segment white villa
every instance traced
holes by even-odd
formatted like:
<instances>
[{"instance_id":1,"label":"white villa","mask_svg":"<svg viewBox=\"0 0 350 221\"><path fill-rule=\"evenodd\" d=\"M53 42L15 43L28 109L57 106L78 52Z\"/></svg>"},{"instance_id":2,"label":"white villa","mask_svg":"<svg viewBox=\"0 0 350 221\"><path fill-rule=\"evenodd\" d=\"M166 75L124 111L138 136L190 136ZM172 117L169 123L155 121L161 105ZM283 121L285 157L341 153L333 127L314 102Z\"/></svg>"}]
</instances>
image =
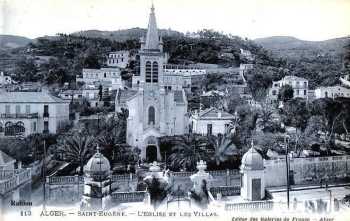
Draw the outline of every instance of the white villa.
<instances>
[{"instance_id":1,"label":"white villa","mask_svg":"<svg viewBox=\"0 0 350 221\"><path fill-rule=\"evenodd\" d=\"M200 112L196 112L192 117L192 132L195 133L206 135L213 135L224 134L228 131L230 124L230 123L234 118L235 120L235 116L231 114L224 111L219 110L215 108L210 108Z\"/></svg>"},{"instance_id":2,"label":"white villa","mask_svg":"<svg viewBox=\"0 0 350 221\"><path fill-rule=\"evenodd\" d=\"M34 133L56 133L58 129L66 125L69 121L69 102L44 92L6 92L4 93L0 93L0 136L27 136Z\"/></svg>"},{"instance_id":3,"label":"white villa","mask_svg":"<svg viewBox=\"0 0 350 221\"><path fill-rule=\"evenodd\" d=\"M272 82L272 86L269 91L269 100L273 101L277 101L278 97L279 91L282 86L289 85L293 88L294 93L293 94L293 98L299 98L308 99L308 81L307 79L295 76L285 76L285 77L278 81L274 81Z\"/></svg>"},{"instance_id":4,"label":"white villa","mask_svg":"<svg viewBox=\"0 0 350 221\"><path fill-rule=\"evenodd\" d=\"M316 99L323 98L333 98L342 97L349 98L350 96L350 89L340 86L331 86L329 87L320 87L316 89L315 90L315 97Z\"/></svg>"},{"instance_id":5,"label":"white villa","mask_svg":"<svg viewBox=\"0 0 350 221\"><path fill-rule=\"evenodd\" d=\"M110 52L107 58L107 63L108 67L115 67L122 68L126 68L128 64L130 59L130 55L129 51L124 50L122 51L118 51Z\"/></svg>"},{"instance_id":6,"label":"white villa","mask_svg":"<svg viewBox=\"0 0 350 221\"><path fill-rule=\"evenodd\" d=\"M192 83L192 79L196 77L197 76L203 76L207 74L207 72L206 70L201 68L193 67L182 65L176 65L166 64L164 68L164 73L165 79L170 78L171 78L174 76L183 76L183 87L186 88L191 88ZM169 85L167 86L171 86L173 85Z\"/></svg>"},{"instance_id":7,"label":"white villa","mask_svg":"<svg viewBox=\"0 0 350 221\"><path fill-rule=\"evenodd\" d=\"M102 68L100 69L83 69L82 77L80 76L76 78L76 82L81 82L86 84L87 85L93 85L97 86L101 85L105 88L109 88L111 90L115 90L123 87L123 85L121 75L121 70L118 68Z\"/></svg>"}]
</instances>

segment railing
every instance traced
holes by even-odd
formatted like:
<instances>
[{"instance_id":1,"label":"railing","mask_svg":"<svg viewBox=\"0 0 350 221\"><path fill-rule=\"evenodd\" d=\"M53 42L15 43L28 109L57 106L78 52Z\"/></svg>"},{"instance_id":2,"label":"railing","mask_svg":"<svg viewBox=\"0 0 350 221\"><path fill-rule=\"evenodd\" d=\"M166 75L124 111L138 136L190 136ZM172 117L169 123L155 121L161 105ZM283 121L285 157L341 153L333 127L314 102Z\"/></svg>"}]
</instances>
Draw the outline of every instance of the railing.
<instances>
[{"instance_id":1,"label":"railing","mask_svg":"<svg viewBox=\"0 0 350 221\"><path fill-rule=\"evenodd\" d=\"M213 171L207 171L208 173L214 177L221 176L230 176L239 175L239 170L217 170ZM185 171L187 172L171 172L170 174L175 177L188 177L196 173L197 172L189 172Z\"/></svg>"},{"instance_id":2,"label":"railing","mask_svg":"<svg viewBox=\"0 0 350 221\"><path fill-rule=\"evenodd\" d=\"M219 170L215 171L208 171L210 175L215 176L213 177L218 176L231 176L238 175L240 174L239 170Z\"/></svg>"},{"instance_id":3,"label":"railing","mask_svg":"<svg viewBox=\"0 0 350 221\"><path fill-rule=\"evenodd\" d=\"M121 181L129 180L133 180L137 178L135 174L130 173L130 174L114 175L111 176L111 180L112 182Z\"/></svg>"},{"instance_id":4,"label":"railing","mask_svg":"<svg viewBox=\"0 0 350 221\"><path fill-rule=\"evenodd\" d=\"M19 182L19 185L29 180L31 180L31 169L19 169L14 171L16 172L15 173L18 178Z\"/></svg>"},{"instance_id":5,"label":"railing","mask_svg":"<svg viewBox=\"0 0 350 221\"><path fill-rule=\"evenodd\" d=\"M121 203L128 202L142 202L146 196L147 191L137 191L133 192L115 192L111 194L111 197L113 201Z\"/></svg>"},{"instance_id":6,"label":"railing","mask_svg":"<svg viewBox=\"0 0 350 221\"><path fill-rule=\"evenodd\" d=\"M81 184L85 181L84 180L82 176L50 176L52 177L47 177L46 179L47 184L52 185L68 185L77 184Z\"/></svg>"},{"instance_id":7,"label":"railing","mask_svg":"<svg viewBox=\"0 0 350 221\"><path fill-rule=\"evenodd\" d=\"M226 203L225 206L225 210L228 211L238 211L247 210L251 211L264 210L271 210L273 207L273 202L271 201L251 201L253 202L241 203Z\"/></svg>"},{"instance_id":8,"label":"railing","mask_svg":"<svg viewBox=\"0 0 350 221\"><path fill-rule=\"evenodd\" d=\"M171 176L178 177L189 177L197 172L170 172Z\"/></svg>"},{"instance_id":9,"label":"railing","mask_svg":"<svg viewBox=\"0 0 350 221\"><path fill-rule=\"evenodd\" d=\"M239 195L241 191L241 187L239 186L223 186L221 187L211 187L210 189L210 193L211 191L212 195L216 197L218 193L221 193L222 196L230 196Z\"/></svg>"},{"instance_id":10,"label":"railing","mask_svg":"<svg viewBox=\"0 0 350 221\"><path fill-rule=\"evenodd\" d=\"M30 180L31 180L31 170L29 169L17 169L19 170L14 170L12 177L0 182L0 194L4 194L14 189L24 183Z\"/></svg>"},{"instance_id":11,"label":"railing","mask_svg":"<svg viewBox=\"0 0 350 221\"><path fill-rule=\"evenodd\" d=\"M51 176L46 178L47 180L46 179L47 184L52 185L66 185L81 184L84 182L84 178L83 176L79 176L75 175L77 176ZM112 175L110 178L112 182L123 181L131 180L135 180L137 178L135 174L124 174L122 175ZM98 180L98 176L94 176L92 177ZM100 177L106 177L106 175L104 175Z\"/></svg>"},{"instance_id":12,"label":"railing","mask_svg":"<svg viewBox=\"0 0 350 221\"><path fill-rule=\"evenodd\" d=\"M0 170L0 180L3 180L11 178L14 174L14 170Z\"/></svg>"},{"instance_id":13,"label":"railing","mask_svg":"<svg viewBox=\"0 0 350 221\"><path fill-rule=\"evenodd\" d=\"M4 118L19 119L35 119L39 117L39 114L37 113L26 114L24 113L17 113L11 114L5 113L0 115L0 118Z\"/></svg>"}]
</instances>

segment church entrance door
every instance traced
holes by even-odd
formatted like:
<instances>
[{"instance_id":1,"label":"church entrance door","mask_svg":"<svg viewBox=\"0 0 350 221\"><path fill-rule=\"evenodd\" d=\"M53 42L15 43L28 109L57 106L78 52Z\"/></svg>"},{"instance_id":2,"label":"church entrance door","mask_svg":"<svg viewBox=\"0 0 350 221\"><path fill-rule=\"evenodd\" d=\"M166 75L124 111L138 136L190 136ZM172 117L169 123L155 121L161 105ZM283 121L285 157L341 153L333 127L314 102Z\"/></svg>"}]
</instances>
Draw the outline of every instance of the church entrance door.
<instances>
[{"instance_id":1,"label":"church entrance door","mask_svg":"<svg viewBox=\"0 0 350 221\"><path fill-rule=\"evenodd\" d=\"M146 149L146 161L150 163L154 161L157 161L157 147L154 145L148 145Z\"/></svg>"}]
</instances>

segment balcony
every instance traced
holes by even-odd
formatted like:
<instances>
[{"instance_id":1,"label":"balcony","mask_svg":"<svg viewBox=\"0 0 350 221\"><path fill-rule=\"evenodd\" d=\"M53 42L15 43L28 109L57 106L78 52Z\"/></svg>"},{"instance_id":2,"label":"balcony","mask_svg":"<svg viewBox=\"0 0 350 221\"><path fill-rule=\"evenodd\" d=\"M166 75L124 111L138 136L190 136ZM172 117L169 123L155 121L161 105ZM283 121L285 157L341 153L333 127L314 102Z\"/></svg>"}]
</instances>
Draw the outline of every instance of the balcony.
<instances>
[{"instance_id":1,"label":"balcony","mask_svg":"<svg viewBox=\"0 0 350 221\"><path fill-rule=\"evenodd\" d=\"M0 118L3 119L37 119L39 117L38 113L33 113L29 114L19 113L10 114L4 113L6 114L0 114Z\"/></svg>"}]
</instances>

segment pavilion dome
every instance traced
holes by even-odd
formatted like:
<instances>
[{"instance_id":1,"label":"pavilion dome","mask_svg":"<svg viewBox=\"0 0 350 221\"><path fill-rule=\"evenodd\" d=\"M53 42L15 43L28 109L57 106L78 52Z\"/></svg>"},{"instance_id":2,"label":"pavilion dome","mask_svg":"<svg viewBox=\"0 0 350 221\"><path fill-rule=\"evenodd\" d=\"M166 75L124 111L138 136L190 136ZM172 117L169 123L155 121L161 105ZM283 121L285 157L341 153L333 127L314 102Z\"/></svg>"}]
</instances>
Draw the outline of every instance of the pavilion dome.
<instances>
[{"instance_id":1,"label":"pavilion dome","mask_svg":"<svg viewBox=\"0 0 350 221\"><path fill-rule=\"evenodd\" d=\"M84 171L87 176L101 176L101 178L102 178L109 175L111 167L108 159L101 153L100 152L99 147L97 147L97 151L96 152L90 159L84 167Z\"/></svg>"},{"instance_id":2,"label":"pavilion dome","mask_svg":"<svg viewBox=\"0 0 350 221\"><path fill-rule=\"evenodd\" d=\"M241 163L241 170L263 170L264 168L264 162L262 157L260 153L255 149L253 143L251 147L244 155L243 155Z\"/></svg>"}]
</instances>

